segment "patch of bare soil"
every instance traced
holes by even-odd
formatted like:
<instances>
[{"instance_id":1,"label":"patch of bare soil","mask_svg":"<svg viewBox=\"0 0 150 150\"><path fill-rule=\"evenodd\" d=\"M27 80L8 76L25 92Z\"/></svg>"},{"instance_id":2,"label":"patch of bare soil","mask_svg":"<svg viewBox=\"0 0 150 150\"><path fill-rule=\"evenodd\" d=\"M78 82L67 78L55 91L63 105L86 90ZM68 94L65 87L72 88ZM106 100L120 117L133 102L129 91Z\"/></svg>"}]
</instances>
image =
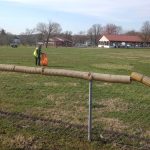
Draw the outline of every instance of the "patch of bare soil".
<instances>
[{"instance_id":1,"label":"patch of bare soil","mask_svg":"<svg viewBox=\"0 0 150 150\"><path fill-rule=\"evenodd\" d=\"M109 100L104 100L100 102L99 102L96 104L103 107L98 108L100 107L95 108L98 110L96 111L105 112L112 112L116 111L114 112L119 111L124 111L122 112L128 111L129 105L128 103L122 100L118 99L107 99Z\"/></svg>"},{"instance_id":2,"label":"patch of bare soil","mask_svg":"<svg viewBox=\"0 0 150 150\"><path fill-rule=\"evenodd\" d=\"M123 122L118 119L114 118L108 118L102 117L101 120L104 126L104 129L110 130L117 131L121 132L128 128L128 126L123 123Z\"/></svg>"},{"instance_id":3,"label":"patch of bare soil","mask_svg":"<svg viewBox=\"0 0 150 150\"><path fill-rule=\"evenodd\" d=\"M47 82L43 84L46 86L51 86L49 87L53 86L51 87L56 87L60 86L60 83L54 82Z\"/></svg>"},{"instance_id":4,"label":"patch of bare soil","mask_svg":"<svg viewBox=\"0 0 150 150\"><path fill-rule=\"evenodd\" d=\"M115 130L113 131L118 131L118 132L126 130L129 126L121 121L117 118L111 118L101 117L102 114L106 112L124 112L128 111L129 104L126 102L118 98L119 99L112 99L104 100L100 102L97 103L95 107L95 110L96 114L95 112L96 118L94 120L95 122L100 124L102 123L104 127L104 129Z\"/></svg>"}]
</instances>

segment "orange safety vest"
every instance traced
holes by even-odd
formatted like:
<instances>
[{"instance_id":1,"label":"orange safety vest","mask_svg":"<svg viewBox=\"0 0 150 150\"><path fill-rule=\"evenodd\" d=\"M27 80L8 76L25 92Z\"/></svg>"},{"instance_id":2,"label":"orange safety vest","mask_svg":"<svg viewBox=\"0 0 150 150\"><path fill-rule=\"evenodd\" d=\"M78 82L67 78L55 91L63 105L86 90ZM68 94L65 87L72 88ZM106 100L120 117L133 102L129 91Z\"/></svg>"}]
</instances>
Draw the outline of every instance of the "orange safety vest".
<instances>
[{"instance_id":1,"label":"orange safety vest","mask_svg":"<svg viewBox=\"0 0 150 150\"><path fill-rule=\"evenodd\" d=\"M45 53L41 53L41 63L40 61L41 65L46 66L48 66L48 58L46 54Z\"/></svg>"}]
</instances>

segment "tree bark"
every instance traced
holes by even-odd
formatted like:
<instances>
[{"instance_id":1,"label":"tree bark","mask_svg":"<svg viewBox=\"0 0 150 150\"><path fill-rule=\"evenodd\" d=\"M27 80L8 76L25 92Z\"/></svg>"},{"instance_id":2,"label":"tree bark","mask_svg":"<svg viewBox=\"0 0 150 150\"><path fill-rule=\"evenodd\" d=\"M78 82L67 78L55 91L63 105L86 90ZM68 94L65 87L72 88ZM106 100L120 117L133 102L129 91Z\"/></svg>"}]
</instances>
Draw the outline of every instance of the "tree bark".
<instances>
[{"instance_id":1,"label":"tree bark","mask_svg":"<svg viewBox=\"0 0 150 150\"><path fill-rule=\"evenodd\" d=\"M95 73L85 72L69 70L61 69L50 69L42 67L35 67L19 66L12 65L0 64L0 71L6 71L19 72L24 73L39 74L53 76L62 76L67 77L78 78L86 80L93 80L109 82L116 83L131 83L130 76L120 75L115 75L105 74Z\"/></svg>"}]
</instances>

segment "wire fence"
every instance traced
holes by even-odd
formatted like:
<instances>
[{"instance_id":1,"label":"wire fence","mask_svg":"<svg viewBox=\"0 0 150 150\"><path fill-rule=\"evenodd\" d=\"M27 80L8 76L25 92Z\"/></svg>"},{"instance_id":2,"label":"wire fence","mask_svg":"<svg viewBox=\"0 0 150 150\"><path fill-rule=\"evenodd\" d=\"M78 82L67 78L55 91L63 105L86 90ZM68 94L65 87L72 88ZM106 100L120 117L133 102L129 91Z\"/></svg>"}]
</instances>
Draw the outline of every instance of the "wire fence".
<instances>
[{"instance_id":1,"label":"wire fence","mask_svg":"<svg viewBox=\"0 0 150 150\"><path fill-rule=\"evenodd\" d=\"M144 102L142 93L135 95L134 92L139 92L140 93L140 88L136 89L133 89L136 87L128 87L128 85L120 85L117 87L118 85L114 85L111 83L101 83L95 82L93 85L94 88L93 93L93 123L94 125L93 130L94 130L92 134L94 137L94 139L98 139L103 141L107 143L107 142L122 149L149 149L150 147L150 134L149 130L150 120L149 113L150 107L149 98L147 96L147 103ZM133 90L132 92L129 90ZM147 92L149 91L148 89Z\"/></svg>"},{"instance_id":2,"label":"wire fence","mask_svg":"<svg viewBox=\"0 0 150 150\"><path fill-rule=\"evenodd\" d=\"M16 128L28 128L28 124L32 123L38 126L47 133L51 135L50 139L57 139L62 136L64 140L68 140L71 138L83 140L87 140L88 136L88 127L89 105L89 81L78 79L62 77L44 77L42 79L36 75L36 78L33 79L34 75L29 75L24 74L21 76L17 74L16 79L18 85L17 88L14 84L6 82L2 80L1 88L5 87L8 92L3 93L8 95L13 99L7 102L8 106L2 106L0 112L0 116L5 118L17 120L15 124ZM112 148L129 149L143 149L147 150L150 149L150 133L149 128L150 120L149 113L150 107L149 102L144 103L141 97L136 98L134 94L133 95L134 90L130 87L131 92L128 93L129 89L128 85L118 85L111 83L93 81L92 89L92 124L91 135L90 139L93 141L97 141L97 143L111 145ZM13 109L10 109L9 104L13 105ZM18 94L12 93L16 90ZM30 76L31 80L27 80L29 76ZM7 75L10 77L11 72ZM23 123L19 123L21 119ZM2 99L3 95L0 95ZM7 78L5 75L5 79Z\"/></svg>"}]
</instances>

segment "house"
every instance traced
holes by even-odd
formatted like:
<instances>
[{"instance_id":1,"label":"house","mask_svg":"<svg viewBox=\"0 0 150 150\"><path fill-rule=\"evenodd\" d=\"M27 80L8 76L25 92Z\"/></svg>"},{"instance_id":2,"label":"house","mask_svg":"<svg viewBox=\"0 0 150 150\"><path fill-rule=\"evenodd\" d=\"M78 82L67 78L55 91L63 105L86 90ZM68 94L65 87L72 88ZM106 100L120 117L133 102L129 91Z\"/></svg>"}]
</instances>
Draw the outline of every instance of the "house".
<instances>
[{"instance_id":1,"label":"house","mask_svg":"<svg viewBox=\"0 0 150 150\"><path fill-rule=\"evenodd\" d=\"M126 47L139 47L143 46L143 42L141 38L138 36L121 35L120 35L104 35L100 38L99 42L98 47L105 48L110 48L115 47L113 48Z\"/></svg>"},{"instance_id":2,"label":"house","mask_svg":"<svg viewBox=\"0 0 150 150\"><path fill-rule=\"evenodd\" d=\"M48 42L48 45L51 46L56 46L54 47L62 46L71 47L72 45L72 41L65 38L55 37L54 38L50 38Z\"/></svg>"}]
</instances>

